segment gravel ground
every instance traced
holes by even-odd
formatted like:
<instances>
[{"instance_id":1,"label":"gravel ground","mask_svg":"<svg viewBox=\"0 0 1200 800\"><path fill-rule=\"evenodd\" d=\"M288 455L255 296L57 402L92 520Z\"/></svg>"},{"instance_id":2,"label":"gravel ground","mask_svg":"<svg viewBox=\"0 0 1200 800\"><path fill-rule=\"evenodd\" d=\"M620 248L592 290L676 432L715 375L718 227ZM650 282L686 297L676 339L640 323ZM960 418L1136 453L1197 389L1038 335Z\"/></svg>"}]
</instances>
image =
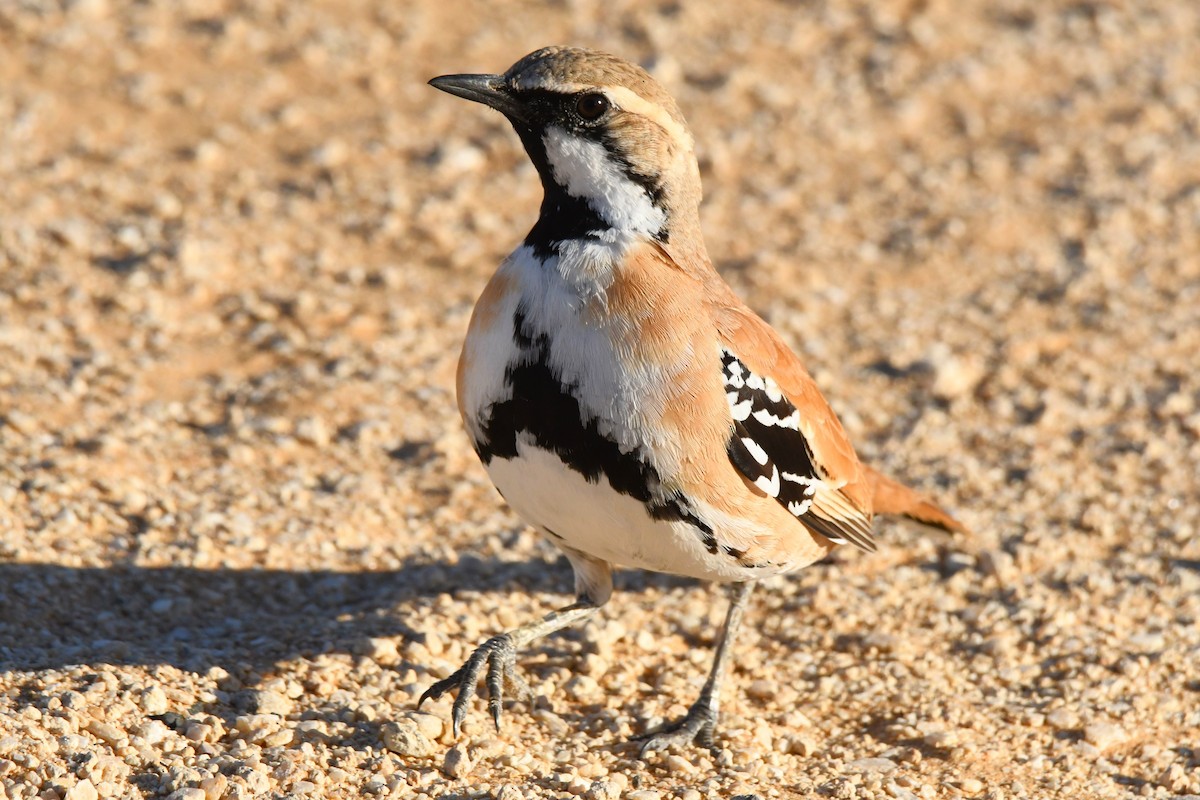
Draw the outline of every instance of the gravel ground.
<instances>
[{"instance_id":1,"label":"gravel ground","mask_svg":"<svg viewBox=\"0 0 1200 800\"><path fill-rule=\"evenodd\" d=\"M602 2L456 4L261 0L154 2L8 0L0 15L0 797L88 800L98 797L563 797L1102 798L1200 795L1200 124L1200 6L1193 2L904 1L717 4ZM496 70L550 42L596 45L645 63L679 99L700 143L709 249L722 272L803 354L867 459L942 497L977 533L963 540L883 522L879 554L840 551L827 562L768 585L754 597L724 704L721 750L659 753L642 762L625 738L685 709L704 679L725 600L719 589L665 576L623 572L618 596L592 625L533 646L520 660L540 698L513 708L499 734L477 704L457 742L448 733L446 699L415 712L415 698L487 636L565 602L570 569L503 506L469 448L453 403L453 369L471 305L492 269L532 223L540 196L534 172L501 117L433 92L424 81L443 72Z\"/></svg>"}]
</instances>

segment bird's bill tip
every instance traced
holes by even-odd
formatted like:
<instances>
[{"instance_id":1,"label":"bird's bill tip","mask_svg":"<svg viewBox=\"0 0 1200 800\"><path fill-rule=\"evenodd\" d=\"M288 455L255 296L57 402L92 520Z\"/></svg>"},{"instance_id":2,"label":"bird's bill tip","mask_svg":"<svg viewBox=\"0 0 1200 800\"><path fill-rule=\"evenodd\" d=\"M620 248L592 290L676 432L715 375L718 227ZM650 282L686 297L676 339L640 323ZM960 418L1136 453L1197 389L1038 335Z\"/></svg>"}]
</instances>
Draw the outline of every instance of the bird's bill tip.
<instances>
[{"instance_id":1,"label":"bird's bill tip","mask_svg":"<svg viewBox=\"0 0 1200 800\"><path fill-rule=\"evenodd\" d=\"M504 84L503 76L488 74L453 74L436 77L429 81L430 86L459 97L481 103L503 111L510 100Z\"/></svg>"}]
</instances>

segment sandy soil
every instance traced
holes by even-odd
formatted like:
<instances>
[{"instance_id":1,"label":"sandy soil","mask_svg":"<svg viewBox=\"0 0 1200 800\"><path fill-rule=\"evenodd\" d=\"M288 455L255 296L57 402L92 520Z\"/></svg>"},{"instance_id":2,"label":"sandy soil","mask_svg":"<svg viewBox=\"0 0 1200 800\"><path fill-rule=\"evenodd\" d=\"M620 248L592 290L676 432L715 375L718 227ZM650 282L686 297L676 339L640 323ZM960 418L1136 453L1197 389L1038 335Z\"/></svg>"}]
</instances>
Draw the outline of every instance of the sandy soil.
<instances>
[{"instance_id":1,"label":"sandy soil","mask_svg":"<svg viewBox=\"0 0 1200 800\"><path fill-rule=\"evenodd\" d=\"M484 3L20 0L0 4L0 797L84 800L100 797L565 797L1102 798L1200 795L1200 82L1200 6L1193 2L739 2L736 9L677 2ZM550 42L596 45L645 63L678 97L700 142L708 245L723 274L802 353L868 460L941 496L977 533L964 540L881 522L879 554L846 552L756 593L728 688L720 750L658 754L643 763L626 737L683 711L702 683L725 600L718 589L668 577L623 572L620 592L595 624L530 648L520 660L540 699L513 707L500 734L477 705L459 741L449 735L445 699L414 713L417 696L487 636L565 602L570 570L502 505L470 449L454 408L453 369L471 305L492 269L532 223L540 195L533 171L501 117L434 92L424 81L443 72L496 70Z\"/></svg>"}]
</instances>

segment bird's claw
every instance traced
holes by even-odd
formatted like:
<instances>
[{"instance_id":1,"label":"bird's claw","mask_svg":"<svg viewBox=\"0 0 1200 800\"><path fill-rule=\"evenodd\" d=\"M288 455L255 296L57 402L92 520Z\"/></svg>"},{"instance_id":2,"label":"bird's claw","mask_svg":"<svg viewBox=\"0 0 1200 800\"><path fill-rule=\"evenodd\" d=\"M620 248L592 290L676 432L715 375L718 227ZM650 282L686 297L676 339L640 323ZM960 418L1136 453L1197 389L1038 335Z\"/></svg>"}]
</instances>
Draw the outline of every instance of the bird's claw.
<instances>
[{"instance_id":1,"label":"bird's claw","mask_svg":"<svg viewBox=\"0 0 1200 800\"><path fill-rule=\"evenodd\" d=\"M452 710L452 723L453 735L457 738L471 699L475 694L478 680L486 665L486 682L488 690L488 707L497 730L501 728L501 717L506 688L517 700L529 700L532 696L532 691L528 685L517 673L515 667L516 648L509 634L501 634L489 639L479 646L459 669L449 676L431 685L422 695L418 702L418 709L427 700L435 700L450 691L457 691Z\"/></svg>"},{"instance_id":2,"label":"bird's claw","mask_svg":"<svg viewBox=\"0 0 1200 800\"><path fill-rule=\"evenodd\" d=\"M714 733L718 715L717 709L702 700L691 707L685 717L675 722L666 724L657 730L635 737L635 741L641 741L639 754L643 757L651 752L665 750L673 746L685 746L695 744L711 749L714 745Z\"/></svg>"}]
</instances>

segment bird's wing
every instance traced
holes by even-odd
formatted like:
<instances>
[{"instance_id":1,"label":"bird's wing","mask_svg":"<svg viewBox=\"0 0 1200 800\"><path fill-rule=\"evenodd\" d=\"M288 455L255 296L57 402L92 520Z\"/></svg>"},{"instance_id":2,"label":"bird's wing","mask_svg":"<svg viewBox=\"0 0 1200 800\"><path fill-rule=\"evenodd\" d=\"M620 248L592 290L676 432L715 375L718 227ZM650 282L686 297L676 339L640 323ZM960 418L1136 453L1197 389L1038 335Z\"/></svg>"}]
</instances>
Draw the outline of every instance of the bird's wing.
<instances>
[{"instance_id":1,"label":"bird's wing","mask_svg":"<svg viewBox=\"0 0 1200 800\"><path fill-rule=\"evenodd\" d=\"M721 348L721 368L733 424L727 448L730 460L758 490L775 499L812 531L838 543L850 543L870 552L876 550L871 531L872 485L839 421L798 358L771 327L727 290L713 309Z\"/></svg>"}]
</instances>

